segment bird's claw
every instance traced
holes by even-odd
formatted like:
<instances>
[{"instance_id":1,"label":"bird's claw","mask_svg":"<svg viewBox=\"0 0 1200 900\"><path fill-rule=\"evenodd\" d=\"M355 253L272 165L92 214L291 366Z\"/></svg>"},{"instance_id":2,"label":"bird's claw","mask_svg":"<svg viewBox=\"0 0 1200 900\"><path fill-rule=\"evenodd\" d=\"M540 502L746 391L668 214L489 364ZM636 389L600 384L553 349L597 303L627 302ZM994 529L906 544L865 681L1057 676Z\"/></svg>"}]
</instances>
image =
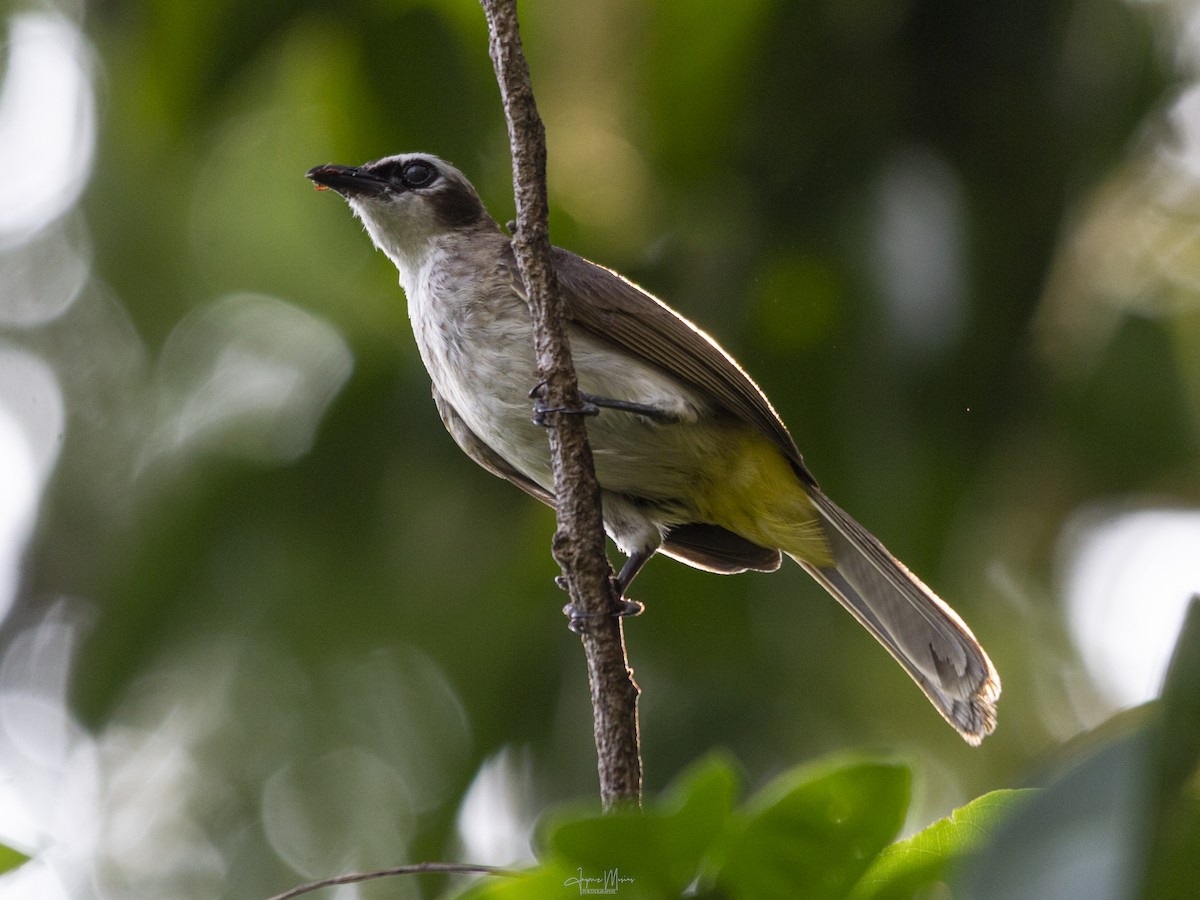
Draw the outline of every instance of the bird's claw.
<instances>
[{"instance_id":1,"label":"bird's claw","mask_svg":"<svg viewBox=\"0 0 1200 900\"><path fill-rule=\"evenodd\" d=\"M543 427L550 427L548 418L551 414L560 413L571 415L592 416L599 415L600 407L588 399L586 395L582 395L582 402L578 407L566 406L547 406L542 398L546 385L546 381L541 381L530 390L528 396L534 400L532 420L534 424Z\"/></svg>"},{"instance_id":2,"label":"bird's claw","mask_svg":"<svg viewBox=\"0 0 1200 900\"><path fill-rule=\"evenodd\" d=\"M571 631L580 634L589 633L591 620L605 616L623 617L640 615L644 610L644 604L639 601L622 598L618 599L615 611L603 613L591 613L579 611L572 602L567 604L563 607L563 612L568 618L568 626Z\"/></svg>"}]
</instances>

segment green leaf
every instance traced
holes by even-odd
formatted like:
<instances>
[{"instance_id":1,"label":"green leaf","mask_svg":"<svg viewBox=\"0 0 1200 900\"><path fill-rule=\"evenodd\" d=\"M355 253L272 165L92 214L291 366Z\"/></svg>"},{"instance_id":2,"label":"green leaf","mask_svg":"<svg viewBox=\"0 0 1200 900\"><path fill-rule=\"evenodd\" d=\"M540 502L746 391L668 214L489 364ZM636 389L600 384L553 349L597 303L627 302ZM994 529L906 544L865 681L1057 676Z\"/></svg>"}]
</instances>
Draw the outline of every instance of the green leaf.
<instances>
[{"instance_id":1,"label":"green leaf","mask_svg":"<svg viewBox=\"0 0 1200 900\"><path fill-rule=\"evenodd\" d=\"M950 863L981 844L1012 809L1037 791L1031 789L1017 790L999 790L983 795L912 836L887 847L867 871L849 896L849 900L907 900L915 895L917 890L939 881Z\"/></svg>"},{"instance_id":2,"label":"green leaf","mask_svg":"<svg viewBox=\"0 0 1200 900\"><path fill-rule=\"evenodd\" d=\"M713 755L686 770L652 808L643 813L627 811L606 815L565 811L557 813L541 830L539 843L546 848L543 865L514 877L489 878L475 884L463 895L461 900L558 900L596 888L610 887L625 900L656 900L678 897L697 877L702 861L729 820L739 781L733 766L723 757Z\"/></svg>"},{"instance_id":3,"label":"green leaf","mask_svg":"<svg viewBox=\"0 0 1200 900\"><path fill-rule=\"evenodd\" d=\"M601 878L606 873L632 877L639 893L645 891L660 892L665 896L676 896L696 879L701 863L728 822L739 780L731 764L722 757L710 757L685 771L654 808L643 813L625 812L604 816L592 815L561 820L544 829L544 841L560 866L574 876ZM621 894L633 893L626 882L620 885Z\"/></svg>"},{"instance_id":4,"label":"green leaf","mask_svg":"<svg viewBox=\"0 0 1200 900\"><path fill-rule=\"evenodd\" d=\"M1175 648L1164 685L1161 707L1162 720L1157 743L1155 817L1146 878L1146 895L1171 900L1193 896L1200 865L1200 777L1200 600L1193 598Z\"/></svg>"},{"instance_id":5,"label":"green leaf","mask_svg":"<svg viewBox=\"0 0 1200 900\"><path fill-rule=\"evenodd\" d=\"M1113 741L1106 742L1018 806L996 827L993 836L950 874L955 896L980 900L1025 900L1044 897L1056 900L1124 900L1137 896L1160 896L1140 893L1146 830L1149 822L1150 764L1155 752L1152 730L1143 726Z\"/></svg>"},{"instance_id":6,"label":"green leaf","mask_svg":"<svg viewBox=\"0 0 1200 900\"><path fill-rule=\"evenodd\" d=\"M792 771L767 787L749 804L750 809L728 839L715 878L731 897L758 900L801 897L811 900L843 897L902 826L910 797L911 775L907 766L885 761L833 762Z\"/></svg>"},{"instance_id":7,"label":"green leaf","mask_svg":"<svg viewBox=\"0 0 1200 900\"><path fill-rule=\"evenodd\" d=\"M561 900L571 894L564 890L567 878L557 866L549 865L535 868L511 877L505 876L488 876L475 883L463 893L456 895L457 900Z\"/></svg>"},{"instance_id":8,"label":"green leaf","mask_svg":"<svg viewBox=\"0 0 1200 900\"><path fill-rule=\"evenodd\" d=\"M23 853L5 845L0 845L0 874L5 873L14 869L28 861L30 857Z\"/></svg>"},{"instance_id":9,"label":"green leaf","mask_svg":"<svg viewBox=\"0 0 1200 900\"><path fill-rule=\"evenodd\" d=\"M1160 799L1170 799L1179 791L1195 771L1200 758L1200 597L1195 597L1191 603L1174 650L1164 685L1162 698L1164 727L1161 763Z\"/></svg>"}]
</instances>

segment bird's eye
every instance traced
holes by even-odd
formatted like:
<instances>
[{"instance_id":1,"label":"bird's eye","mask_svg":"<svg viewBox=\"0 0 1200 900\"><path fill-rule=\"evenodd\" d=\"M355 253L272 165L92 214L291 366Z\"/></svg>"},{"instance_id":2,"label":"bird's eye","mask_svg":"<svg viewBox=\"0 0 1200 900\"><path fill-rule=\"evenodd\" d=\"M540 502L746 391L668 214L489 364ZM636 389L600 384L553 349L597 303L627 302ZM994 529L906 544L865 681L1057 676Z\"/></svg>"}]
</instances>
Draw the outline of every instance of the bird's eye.
<instances>
[{"instance_id":1,"label":"bird's eye","mask_svg":"<svg viewBox=\"0 0 1200 900\"><path fill-rule=\"evenodd\" d=\"M436 169L427 162L418 160L410 162L403 167L401 174L401 178L406 187L411 189L426 187L434 181L438 174Z\"/></svg>"}]
</instances>

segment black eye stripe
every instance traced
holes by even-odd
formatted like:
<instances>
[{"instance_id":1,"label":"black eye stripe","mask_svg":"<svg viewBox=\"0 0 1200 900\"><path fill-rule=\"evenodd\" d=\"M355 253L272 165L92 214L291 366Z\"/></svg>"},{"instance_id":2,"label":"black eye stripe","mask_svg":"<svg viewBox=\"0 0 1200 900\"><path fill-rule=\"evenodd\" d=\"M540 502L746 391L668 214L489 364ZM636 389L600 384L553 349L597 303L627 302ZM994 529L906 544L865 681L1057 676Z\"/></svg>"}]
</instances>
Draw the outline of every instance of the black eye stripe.
<instances>
[{"instance_id":1,"label":"black eye stripe","mask_svg":"<svg viewBox=\"0 0 1200 900\"><path fill-rule=\"evenodd\" d=\"M440 173L435 165L425 160L418 159L406 161L393 161L370 167L369 170L376 176L404 189L412 190L428 187L438 180Z\"/></svg>"}]
</instances>

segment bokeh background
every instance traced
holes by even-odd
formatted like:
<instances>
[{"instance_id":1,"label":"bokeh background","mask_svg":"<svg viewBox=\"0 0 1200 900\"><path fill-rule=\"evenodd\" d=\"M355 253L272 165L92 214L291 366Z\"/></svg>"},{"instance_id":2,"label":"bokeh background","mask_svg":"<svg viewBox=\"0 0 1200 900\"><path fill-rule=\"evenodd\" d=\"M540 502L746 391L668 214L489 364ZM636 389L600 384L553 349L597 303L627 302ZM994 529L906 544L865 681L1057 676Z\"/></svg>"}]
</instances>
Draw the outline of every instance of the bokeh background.
<instances>
[{"instance_id":1,"label":"bokeh background","mask_svg":"<svg viewBox=\"0 0 1200 900\"><path fill-rule=\"evenodd\" d=\"M36 858L0 883L2 898L263 897L311 877L433 858L505 863L529 857L529 826L547 805L596 793L585 665L552 581L551 512L472 465L439 426L393 272L335 196L313 194L302 173L320 162L357 163L407 149L437 152L467 172L500 222L513 216L507 139L480 9L472 0L271 1L49 0L6 4L0 29L0 837ZM886 654L798 568L726 579L656 560L635 584L648 609L626 632L640 686L648 792L714 746L733 752L753 787L792 764L847 746L896 750L919 766L914 828L987 789L1025 784L1072 738L1155 693L1188 596L1200 588L1200 20L1195 2L765 0L522 4L524 39L548 132L554 242L625 272L716 335L768 390L825 489L956 606L988 648L1004 679L999 730L978 750L962 744ZM337 898L433 896L434 880L342 889Z\"/></svg>"}]
</instances>

